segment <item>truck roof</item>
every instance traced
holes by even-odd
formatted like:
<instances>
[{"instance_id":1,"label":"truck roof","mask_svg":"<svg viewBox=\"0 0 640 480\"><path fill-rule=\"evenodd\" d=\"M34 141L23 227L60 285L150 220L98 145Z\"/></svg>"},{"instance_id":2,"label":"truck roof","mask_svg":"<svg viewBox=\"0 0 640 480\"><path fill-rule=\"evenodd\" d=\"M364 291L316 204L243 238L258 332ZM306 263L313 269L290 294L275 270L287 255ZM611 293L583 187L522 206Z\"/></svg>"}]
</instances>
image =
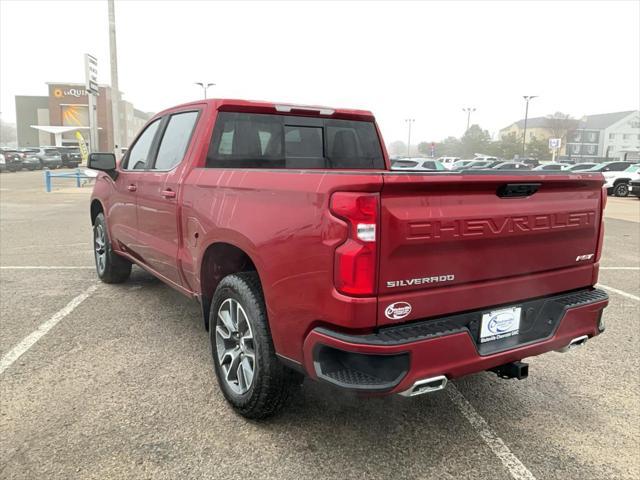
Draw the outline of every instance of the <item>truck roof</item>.
<instances>
[{"instance_id":1,"label":"truck roof","mask_svg":"<svg viewBox=\"0 0 640 480\"><path fill-rule=\"evenodd\" d=\"M215 109L221 111L230 111L275 114L291 114L307 116L328 116L334 118L352 119L357 120L373 121L374 119L372 112L366 110L338 108L315 105L305 105L282 102L274 102L234 99L217 99L215 98L185 103L164 110L153 117L162 115L173 110L189 106L194 106L206 103Z\"/></svg>"}]
</instances>

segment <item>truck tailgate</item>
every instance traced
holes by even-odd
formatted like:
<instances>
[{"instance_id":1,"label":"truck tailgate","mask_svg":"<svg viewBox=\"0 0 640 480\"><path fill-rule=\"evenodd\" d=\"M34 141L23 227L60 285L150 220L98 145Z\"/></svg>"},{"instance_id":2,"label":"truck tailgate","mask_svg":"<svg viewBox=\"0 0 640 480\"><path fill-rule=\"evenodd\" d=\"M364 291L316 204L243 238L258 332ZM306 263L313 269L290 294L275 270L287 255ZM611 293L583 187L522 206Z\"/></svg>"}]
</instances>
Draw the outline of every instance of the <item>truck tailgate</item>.
<instances>
[{"instance_id":1,"label":"truck tailgate","mask_svg":"<svg viewBox=\"0 0 640 480\"><path fill-rule=\"evenodd\" d=\"M511 302L591 285L596 262L601 219L603 177L599 174L441 174L385 173L381 198L378 325L398 323Z\"/></svg>"}]
</instances>

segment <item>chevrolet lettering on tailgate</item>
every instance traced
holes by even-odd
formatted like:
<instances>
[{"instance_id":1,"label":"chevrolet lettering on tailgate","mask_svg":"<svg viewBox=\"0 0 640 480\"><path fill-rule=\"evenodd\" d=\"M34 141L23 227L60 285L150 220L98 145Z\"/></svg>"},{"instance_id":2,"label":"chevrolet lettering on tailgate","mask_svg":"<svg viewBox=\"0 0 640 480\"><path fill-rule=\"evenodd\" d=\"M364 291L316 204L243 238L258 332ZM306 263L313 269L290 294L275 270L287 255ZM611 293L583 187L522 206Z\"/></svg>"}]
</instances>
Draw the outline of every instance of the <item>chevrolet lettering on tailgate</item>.
<instances>
[{"instance_id":1,"label":"chevrolet lettering on tailgate","mask_svg":"<svg viewBox=\"0 0 640 480\"><path fill-rule=\"evenodd\" d=\"M422 222L414 222L409 225L409 239L420 239L429 240L472 237L482 237L501 236L513 234L565 229L564 230L583 228L593 226L596 216L595 212L591 211L536 215L465 219L441 220Z\"/></svg>"}]
</instances>

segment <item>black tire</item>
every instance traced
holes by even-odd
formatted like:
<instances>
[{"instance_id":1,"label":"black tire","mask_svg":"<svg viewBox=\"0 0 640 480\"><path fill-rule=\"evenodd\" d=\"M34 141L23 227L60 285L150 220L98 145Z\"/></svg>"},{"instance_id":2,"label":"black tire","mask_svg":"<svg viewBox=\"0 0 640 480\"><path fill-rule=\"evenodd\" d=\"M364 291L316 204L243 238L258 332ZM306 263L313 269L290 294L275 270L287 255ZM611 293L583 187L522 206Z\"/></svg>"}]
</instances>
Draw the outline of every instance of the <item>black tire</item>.
<instances>
[{"instance_id":1,"label":"black tire","mask_svg":"<svg viewBox=\"0 0 640 480\"><path fill-rule=\"evenodd\" d=\"M276 356L269 329L264 299L258 275L254 272L244 272L226 276L219 284L213 297L209 318L209 331L211 350L216 376L221 390L228 403L242 416L252 419L262 419L275 414L283 408L293 389L301 383L301 375L284 366ZM237 346L239 359L235 371L237 379L241 376L245 379L244 392L238 392L239 387L226 379L223 367L224 361L220 359L218 342L226 342L219 347L225 350L227 341L234 342L230 328L227 332L230 340L224 340L217 331L218 324L225 331L225 323L218 314L221 308L234 301L241 306L244 317L250 328L248 332L252 339L248 348L254 354L252 379L247 387L246 374L240 373L245 353L244 347ZM226 368L231 372L234 364L233 359ZM240 314L236 311L236 325L240 324L238 318ZM242 343L239 336L235 342ZM235 350L230 346L227 351Z\"/></svg>"},{"instance_id":2,"label":"black tire","mask_svg":"<svg viewBox=\"0 0 640 480\"><path fill-rule=\"evenodd\" d=\"M628 184L624 182L619 182L621 183L616 184L613 189L613 195L616 197L627 197L629 194L629 186Z\"/></svg>"},{"instance_id":3,"label":"black tire","mask_svg":"<svg viewBox=\"0 0 640 480\"><path fill-rule=\"evenodd\" d=\"M113 252L112 246L109 238L105 220L103 213L99 213L94 221L93 232L94 257L96 265L96 271L98 276L102 282L112 284L125 282L129 277L131 272L132 266L131 262Z\"/></svg>"}]
</instances>

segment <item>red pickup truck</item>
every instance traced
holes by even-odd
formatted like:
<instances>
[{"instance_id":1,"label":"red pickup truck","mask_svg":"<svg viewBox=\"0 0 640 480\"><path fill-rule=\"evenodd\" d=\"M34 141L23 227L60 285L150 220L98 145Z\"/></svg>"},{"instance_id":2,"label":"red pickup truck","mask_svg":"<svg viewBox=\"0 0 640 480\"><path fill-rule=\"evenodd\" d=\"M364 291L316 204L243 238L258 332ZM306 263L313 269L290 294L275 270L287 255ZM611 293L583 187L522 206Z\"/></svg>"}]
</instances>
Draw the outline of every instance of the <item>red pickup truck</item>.
<instances>
[{"instance_id":1,"label":"red pickup truck","mask_svg":"<svg viewBox=\"0 0 640 480\"><path fill-rule=\"evenodd\" d=\"M126 281L134 263L200 303L211 346L215 372L226 399L242 416L261 418L276 412L305 375L341 388L372 395L395 394L411 396L443 389L449 379L489 369L506 378L526 378L529 369L522 359L553 350L568 350L603 332L602 313L608 302L607 294L595 288L603 237L602 216L606 195L600 173L472 170L423 172L393 171L373 114L367 111L232 100L208 100L182 105L157 114L140 133L118 165L113 154L92 154L88 166L99 171L90 207L98 277L107 284Z\"/></svg>"}]
</instances>

